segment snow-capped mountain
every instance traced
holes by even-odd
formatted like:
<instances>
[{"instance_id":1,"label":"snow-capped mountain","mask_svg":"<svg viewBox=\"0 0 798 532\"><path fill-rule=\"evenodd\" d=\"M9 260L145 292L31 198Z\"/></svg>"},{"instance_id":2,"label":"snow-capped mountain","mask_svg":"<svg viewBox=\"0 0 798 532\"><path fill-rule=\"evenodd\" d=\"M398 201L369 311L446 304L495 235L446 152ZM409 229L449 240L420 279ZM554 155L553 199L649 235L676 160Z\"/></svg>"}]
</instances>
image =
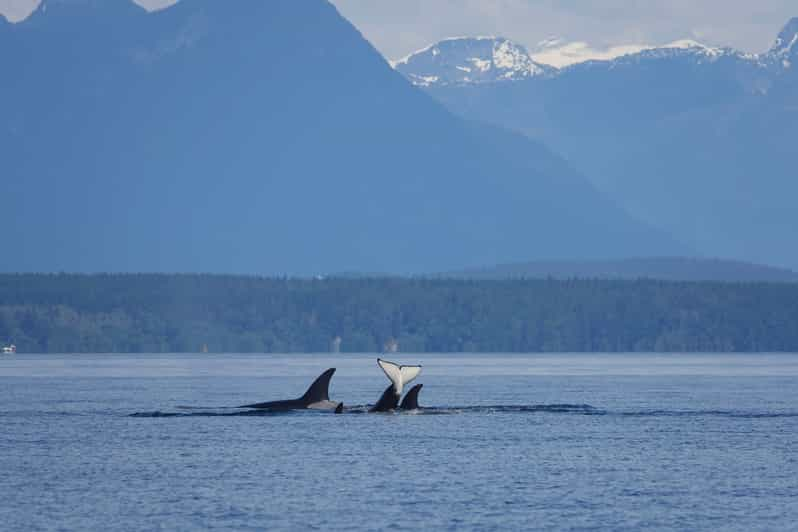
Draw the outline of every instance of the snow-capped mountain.
<instances>
[{"instance_id":1,"label":"snow-capped mountain","mask_svg":"<svg viewBox=\"0 0 798 532\"><path fill-rule=\"evenodd\" d=\"M698 63L714 62L722 58L732 58L746 60L752 60L756 58L756 55L748 54L726 47L714 47L689 39L685 39L666 44L663 46L646 48L636 53L623 55L613 61L618 61L633 62L646 59L658 58L681 57L691 58Z\"/></svg>"},{"instance_id":2,"label":"snow-capped mountain","mask_svg":"<svg viewBox=\"0 0 798 532\"><path fill-rule=\"evenodd\" d=\"M531 52L531 57L534 61L562 69L574 65L587 62L608 62L618 59L643 55L640 57L662 57L678 55L683 56L693 56L700 60L713 60L726 55L732 55L746 57L747 55L728 48L711 47L690 39L679 40L660 46L633 44L620 45L603 48L595 48L585 42L579 41L569 42L559 38L551 38L540 42Z\"/></svg>"},{"instance_id":3,"label":"snow-capped mountain","mask_svg":"<svg viewBox=\"0 0 798 532\"><path fill-rule=\"evenodd\" d=\"M652 60L666 60L671 58L697 65L719 63L735 63L745 70L745 76L750 78L752 70L763 69L781 71L795 63L798 52L798 18L794 18L784 28L769 51L763 54L749 54L727 47L714 47L687 38L658 46L634 44L616 46L602 49L593 47L582 41L569 42L556 38L544 40L531 52L521 45L504 38L494 37L464 37L442 40L391 64L417 86L428 87L516 81L535 77L546 78L559 75L568 69L597 68L613 69L623 65L631 65Z\"/></svg>"},{"instance_id":4,"label":"snow-capped mountain","mask_svg":"<svg viewBox=\"0 0 798 532\"><path fill-rule=\"evenodd\" d=\"M418 86L438 86L519 80L553 73L557 69L533 61L527 49L520 45L502 37L466 37L447 39L427 47L393 63L394 68L403 74Z\"/></svg>"},{"instance_id":5,"label":"snow-capped mountain","mask_svg":"<svg viewBox=\"0 0 798 532\"><path fill-rule=\"evenodd\" d=\"M713 47L689 40L617 54L622 50L596 50L580 45L569 49L568 65L561 62L568 43L553 40L542 46L561 67L548 76L486 84L429 85L423 89L462 117L522 132L547 144L592 178L597 189L652 225L663 229L708 255L798 266L798 249L784 244L793 241L798 228L794 199L798 193L795 171L794 133L798 120L798 17L787 23L767 52L751 55L729 48ZM531 58L540 60L539 50L533 50Z\"/></svg>"},{"instance_id":6,"label":"snow-capped mountain","mask_svg":"<svg viewBox=\"0 0 798 532\"><path fill-rule=\"evenodd\" d=\"M739 80L751 90L757 90L759 78L766 76L766 63L760 55L744 53L728 47L714 47L692 40L687 39L677 41L658 47L644 48L634 53L624 54L610 60L594 59L570 65L559 70L557 75L564 75L570 72L591 71L615 71L648 67L660 70L672 68L677 68L677 64L701 70L712 71L725 70L738 73Z\"/></svg>"},{"instance_id":7,"label":"snow-capped mountain","mask_svg":"<svg viewBox=\"0 0 798 532\"><path fill-rule=\"evenodd\" d=\"M798 17L791 19L779 34L773 45L766 55L770 63L785 69L790 68L798 59Z\"/></svg>"}]
</instances>

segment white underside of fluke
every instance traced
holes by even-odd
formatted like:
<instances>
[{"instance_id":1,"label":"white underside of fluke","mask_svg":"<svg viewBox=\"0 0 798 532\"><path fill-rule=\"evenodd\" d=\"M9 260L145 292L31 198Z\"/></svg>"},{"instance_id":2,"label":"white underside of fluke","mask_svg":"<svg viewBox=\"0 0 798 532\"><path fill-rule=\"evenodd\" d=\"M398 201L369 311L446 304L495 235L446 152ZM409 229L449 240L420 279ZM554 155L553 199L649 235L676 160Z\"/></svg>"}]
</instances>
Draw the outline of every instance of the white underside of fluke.
<instances>
[{"instance_id":1,"label":"white underside of fluke","mask_svg":"<svg viewBox=\"0 0 798 532\"><path fill-rule=\"evenodd\" d=\"M392 383L396 394L401 396L404 385L408 384L414 380L420 373L422 368L420 365L403 366L389 361L383 360L378 358L377 362L386 375Z\"/></svg>"}]
</instances>

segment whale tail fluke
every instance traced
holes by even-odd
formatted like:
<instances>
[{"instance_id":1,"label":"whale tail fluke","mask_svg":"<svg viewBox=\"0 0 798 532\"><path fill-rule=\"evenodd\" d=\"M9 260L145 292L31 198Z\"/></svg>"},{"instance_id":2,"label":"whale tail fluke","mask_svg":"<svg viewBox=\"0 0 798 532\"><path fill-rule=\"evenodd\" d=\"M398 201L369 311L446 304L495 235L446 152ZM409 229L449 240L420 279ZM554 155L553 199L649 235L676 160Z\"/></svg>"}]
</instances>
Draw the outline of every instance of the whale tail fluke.
<instances>
[{"instance_id":1,"label":"whale tail fluke","mask_svg":"<svg viewBox=\"0 0 798 532\"><path fill-rule=\"evenodd\" d=\"M397 396L401 396L404 386L410 383L420 374L422 367L421 365L404 366L388 361L377 358L377 362L391 382L394 388L394 392Z\"/></svg>"},{"instance_id":2,"label":"whale tail fluke","mask_svg":"<svg viewBox=\"0 0 798 532\"><path fill-rule=\"evenodd\" d=\"M336 370L336 368L330 368L320 375L311 385L301 399L306 405L323 402L324 401L329 401L329 385L332 377Z\"/></svg>"},{"instance_id":3,"label":"whale tail fluke","mask_svg":"<svg viewBox=\"0 0 798 532\"><path fill-rule=\"evenodd\" d=\"M418 384L412 387L403 399L400 406L400 410L412 410L420 408L418 402L418 396L423 384Z\"/></svg>"}]
</instances>

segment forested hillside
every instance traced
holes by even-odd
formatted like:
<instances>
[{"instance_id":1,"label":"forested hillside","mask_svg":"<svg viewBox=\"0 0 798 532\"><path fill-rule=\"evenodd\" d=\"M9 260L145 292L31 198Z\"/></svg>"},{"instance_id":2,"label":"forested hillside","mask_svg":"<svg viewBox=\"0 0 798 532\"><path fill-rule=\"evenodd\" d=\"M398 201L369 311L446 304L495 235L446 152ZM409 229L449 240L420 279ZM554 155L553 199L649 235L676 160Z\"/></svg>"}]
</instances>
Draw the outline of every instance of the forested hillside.
<instances>
[{"instance_id":1,"label":"forested hillside","mask_svg":"<svg viewBox=\"0 0 798 532\"><path fill-rule=\"evenodd\" d=\"M192 352L206 348L212 352L316 352L329 350L339 336L341 351L376 352L395 340L404 352L667 351L798 351L798 285L758 283L700 283L656 281L544 280L479 281L403 279L336 279L306 280L200 275L23 275L0 275L0 339L16 343L21 352Z\"/></svg>"},{"instance_id":2,"label":"forested hillside","mask_svg":"<svg viewBox=\"0 0 798 532\"><path fill-rule=\"evenodd\" d=\"M435 277L441 277L476 280L537 278L574 279L606 279L621 280L652 279L678 281L768 282L798 282L798 273L788 269L731 260L681 257L654 257L613 260L584 260L576 261L558 260L536 261L493 266L446 273Z\"/></svg>"}]
</instances>

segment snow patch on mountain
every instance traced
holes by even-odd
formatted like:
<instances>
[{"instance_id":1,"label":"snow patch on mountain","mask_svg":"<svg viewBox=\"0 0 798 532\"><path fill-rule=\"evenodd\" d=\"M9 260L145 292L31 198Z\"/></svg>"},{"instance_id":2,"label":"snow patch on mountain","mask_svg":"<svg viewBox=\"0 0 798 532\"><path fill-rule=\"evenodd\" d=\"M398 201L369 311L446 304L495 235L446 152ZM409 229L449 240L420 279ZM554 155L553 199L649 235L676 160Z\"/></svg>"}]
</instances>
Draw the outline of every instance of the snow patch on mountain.
<instances>
[{"instance_id":1,"label":"snow patch on mountain","mask_svg":"<svg viewBox=\"0 0 798 532\"><path fill-rule=\"evenodd\" d=\"M689 50L710 57L718 57L727 53L732 49L726 48L712 47L690 39L684 39L682 40L678 40L658 48L661 49L674 49Z\"/></svg>"},{"instance_id":2,"label":"snow patch on mountain","mask_svg":"<svg viewBox=\"0 0 798 532\"><path fill-rule=\"evenodd\" d=\"M638 53L618 58L618 62L635 62L648 59L659 59L677 57L683 57L688 58L699 64L715 62L723 58L733 58L742 61L749 62L758 60L758 56L754 54L748 54L726 47L713 47L688 39L671 42L663 46L648 48Z\"/></svg>"},{"instance_id":3,"label":"snow patch on mountain","mask_svg":"<svg viewBox=\"0 0 798 532\"><path fill-rule=\"evenodd\" d=\"M591 61L610 61L647 52L647 57L673 55L676 50L686 51L690 54L707 59L718 58L731 53L740 54L730 49L712 47L690 39L679 40L662 45L631 44L614 46L605 48L595 48L582 41L568 42L558 38L551 38L541 42L531 54L532 59L538 62L562 68Z\"/></svg>"}]
</instances>

